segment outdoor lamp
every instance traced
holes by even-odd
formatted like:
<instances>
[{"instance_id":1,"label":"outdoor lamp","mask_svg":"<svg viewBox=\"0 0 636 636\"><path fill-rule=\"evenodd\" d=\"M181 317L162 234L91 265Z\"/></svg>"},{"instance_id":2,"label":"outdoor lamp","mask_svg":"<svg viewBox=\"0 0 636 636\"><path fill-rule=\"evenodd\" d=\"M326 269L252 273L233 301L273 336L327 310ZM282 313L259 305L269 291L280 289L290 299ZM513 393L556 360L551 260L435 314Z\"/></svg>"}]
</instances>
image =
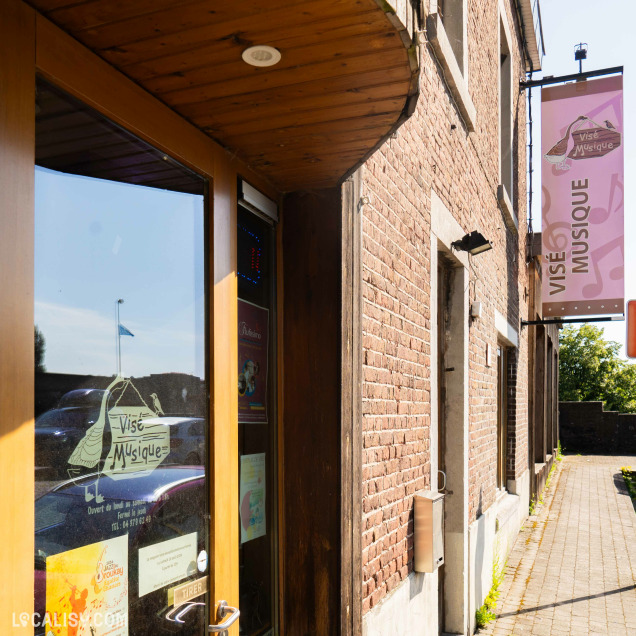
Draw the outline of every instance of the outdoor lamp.
<instances>
[{"instance_id":1,"label":"outdoor lamp","mask_svg":"<svg viewBox=\"0 0 636 636\"><path fill-rule=\"evenodd\" d=\"M492 243L485 238L479 231L473 231L464 236L461 240L455 241L451 243L451 247L459 251L465 251L472 255L479 254L488 250L492 249Z\"/></svg>"}]
</instances>

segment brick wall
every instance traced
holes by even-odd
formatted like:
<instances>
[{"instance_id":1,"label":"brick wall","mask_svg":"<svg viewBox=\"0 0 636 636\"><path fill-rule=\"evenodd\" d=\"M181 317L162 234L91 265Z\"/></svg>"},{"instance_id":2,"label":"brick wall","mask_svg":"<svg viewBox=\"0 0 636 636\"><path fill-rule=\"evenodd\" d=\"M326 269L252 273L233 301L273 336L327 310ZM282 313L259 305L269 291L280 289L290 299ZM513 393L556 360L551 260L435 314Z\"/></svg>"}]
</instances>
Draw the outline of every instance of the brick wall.
<instances>
[{"instance_id":1,"label":"brick wall","mask_svg":"<svg viewBox=\"0 0 636 636\"><path fill-rule=\"evenodd\" d=\"M363 319L363 612L374 606L412 571L412 494L430 486L431 391L436 390L430 371L431 339L431 190L435 191L466 232L477 229L495 243L492 251L470 259L469 298L483 303L482 317L471 322L469 337L469 521L493 504L496 491L497 426L497 365L486 366L486 345L496 351L497 339L494 321L495 309L514 326L527 311L528 286L525 260L526 210L525 133L525 95L514 93L514 129L522 135L515 145L515 191L513 203L519 215L519 235L507 229L496 195L499 178L499 30L498 3L493 0L476 0L468 3L469 90L477 111L476 131L468 134L429 45L422 45L420 98L415 114L361 167L362 195L369 201L362 207ZM527 385L516 377L527 378L527 335L522 332L513 370L509 368L508 423L508 478L519 476L527 467ZM513 85L517 85L522 69L516 20L507 6L508 21L513 35Z\"/></svg>"},{"instance_id":2,"label":"brick wall","mask_svg":"<svg viewBox=\"0 0 636 636\"><path fill-rule=\"evenodd\" d=\"M565 451L597 454L620 455L629 455L636 454L636 413L621 413L614 411L605 411L602 402L559 402L559 423L561 443Z\"/></svg>"}]
</instances>

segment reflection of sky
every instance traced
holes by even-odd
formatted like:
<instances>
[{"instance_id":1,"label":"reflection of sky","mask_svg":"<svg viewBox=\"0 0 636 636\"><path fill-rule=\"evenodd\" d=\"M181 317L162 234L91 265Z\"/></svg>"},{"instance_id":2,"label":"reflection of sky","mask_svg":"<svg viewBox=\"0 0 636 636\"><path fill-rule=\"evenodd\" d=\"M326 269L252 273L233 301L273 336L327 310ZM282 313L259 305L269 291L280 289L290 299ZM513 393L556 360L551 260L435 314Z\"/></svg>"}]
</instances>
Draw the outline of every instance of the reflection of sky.
<instances>
[{"instance_id":1,"label":"reflection of sky","mask_svg":"<svg viewBox=\"0 0 636 636\"><path fill-rule=\"evenodd\" d=\"M632 242L636 236L636 216L633 211L634 192L631 186L636 165L636 153L633 145L632 128L634 124L633 106L636 101L636 75L633 71L633 26L636 20L636 2L612 2L600 4L595 0L542 0L541 5L546 52L541 73L536 74L535 78L550 75L564 75L578 72L578 62L574 62L574 46L580 42L588 43L588 59L583 61L583 70L586 71L624 65L624 109L625 211L625 295L627 299L636 298L636 251ZM533 112L535 141L534 152L534 200L533 211L535 231L541 231L540 119L540 89L533 89ZM605 330L605 338L625 344L625 322L602 323L596 323Z\"/></svg>"},{"instance_id":2,"label":"reflection of sky","mask_svg":"<svg viewBox=\"0 0 636 636\"><path fill-rule=\"evenodd\" d=\"M116 372L116 299L123 298L125 302L120 307L120 321L135 337L121 336L122 374L140 376L151 373L180 372L204 377L204 298L203 197L145 187L65 174L37 167L35 177L35 322L46 339L45 365L48 372L111 375Z\"/></svg>"}]
</instances>

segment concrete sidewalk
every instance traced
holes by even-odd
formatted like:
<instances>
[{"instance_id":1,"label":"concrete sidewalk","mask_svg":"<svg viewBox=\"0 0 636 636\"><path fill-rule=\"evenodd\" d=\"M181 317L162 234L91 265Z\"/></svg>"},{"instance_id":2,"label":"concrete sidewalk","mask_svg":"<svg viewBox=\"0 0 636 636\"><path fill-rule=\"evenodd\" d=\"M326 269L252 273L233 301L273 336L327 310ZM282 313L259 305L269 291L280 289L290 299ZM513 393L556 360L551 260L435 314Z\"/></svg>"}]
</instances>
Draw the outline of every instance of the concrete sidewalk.
<instances>
[{"instance_id":1,"label":"concrete sidewalk","mask_svg":"<svg viewBox=\"0 0 636 636\"><path fill-rule=\"evenodd\" d=\"M619 469L627 464L636 469L636 457L589 456L566 456L553 474L550 486L544 494L544 504L526 522L509 557L496 613L498 619L481 630L479 634L520 636L525 634L563 636L597 634L615 636L636 635L636 514Z\"/></svg>"}]
</instances>

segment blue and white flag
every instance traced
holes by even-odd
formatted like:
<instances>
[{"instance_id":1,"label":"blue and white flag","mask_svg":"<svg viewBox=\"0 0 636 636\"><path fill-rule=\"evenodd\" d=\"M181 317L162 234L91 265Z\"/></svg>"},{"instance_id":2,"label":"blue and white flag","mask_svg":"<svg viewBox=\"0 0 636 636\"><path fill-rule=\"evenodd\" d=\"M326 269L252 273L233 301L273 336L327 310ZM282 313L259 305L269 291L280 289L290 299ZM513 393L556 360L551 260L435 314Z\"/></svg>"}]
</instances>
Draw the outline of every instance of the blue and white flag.
<instances>
[{"instance_id":1,"label":"blue and white flag","mask_svg":"<svg viewBox=\"0 0 636 636\"><path fill-rule=\"evenodd\" d=\"M119 335L130 336L134 337L134 334L124 326L120 323L119 326Z\"/></svg>"}]
</instances>

